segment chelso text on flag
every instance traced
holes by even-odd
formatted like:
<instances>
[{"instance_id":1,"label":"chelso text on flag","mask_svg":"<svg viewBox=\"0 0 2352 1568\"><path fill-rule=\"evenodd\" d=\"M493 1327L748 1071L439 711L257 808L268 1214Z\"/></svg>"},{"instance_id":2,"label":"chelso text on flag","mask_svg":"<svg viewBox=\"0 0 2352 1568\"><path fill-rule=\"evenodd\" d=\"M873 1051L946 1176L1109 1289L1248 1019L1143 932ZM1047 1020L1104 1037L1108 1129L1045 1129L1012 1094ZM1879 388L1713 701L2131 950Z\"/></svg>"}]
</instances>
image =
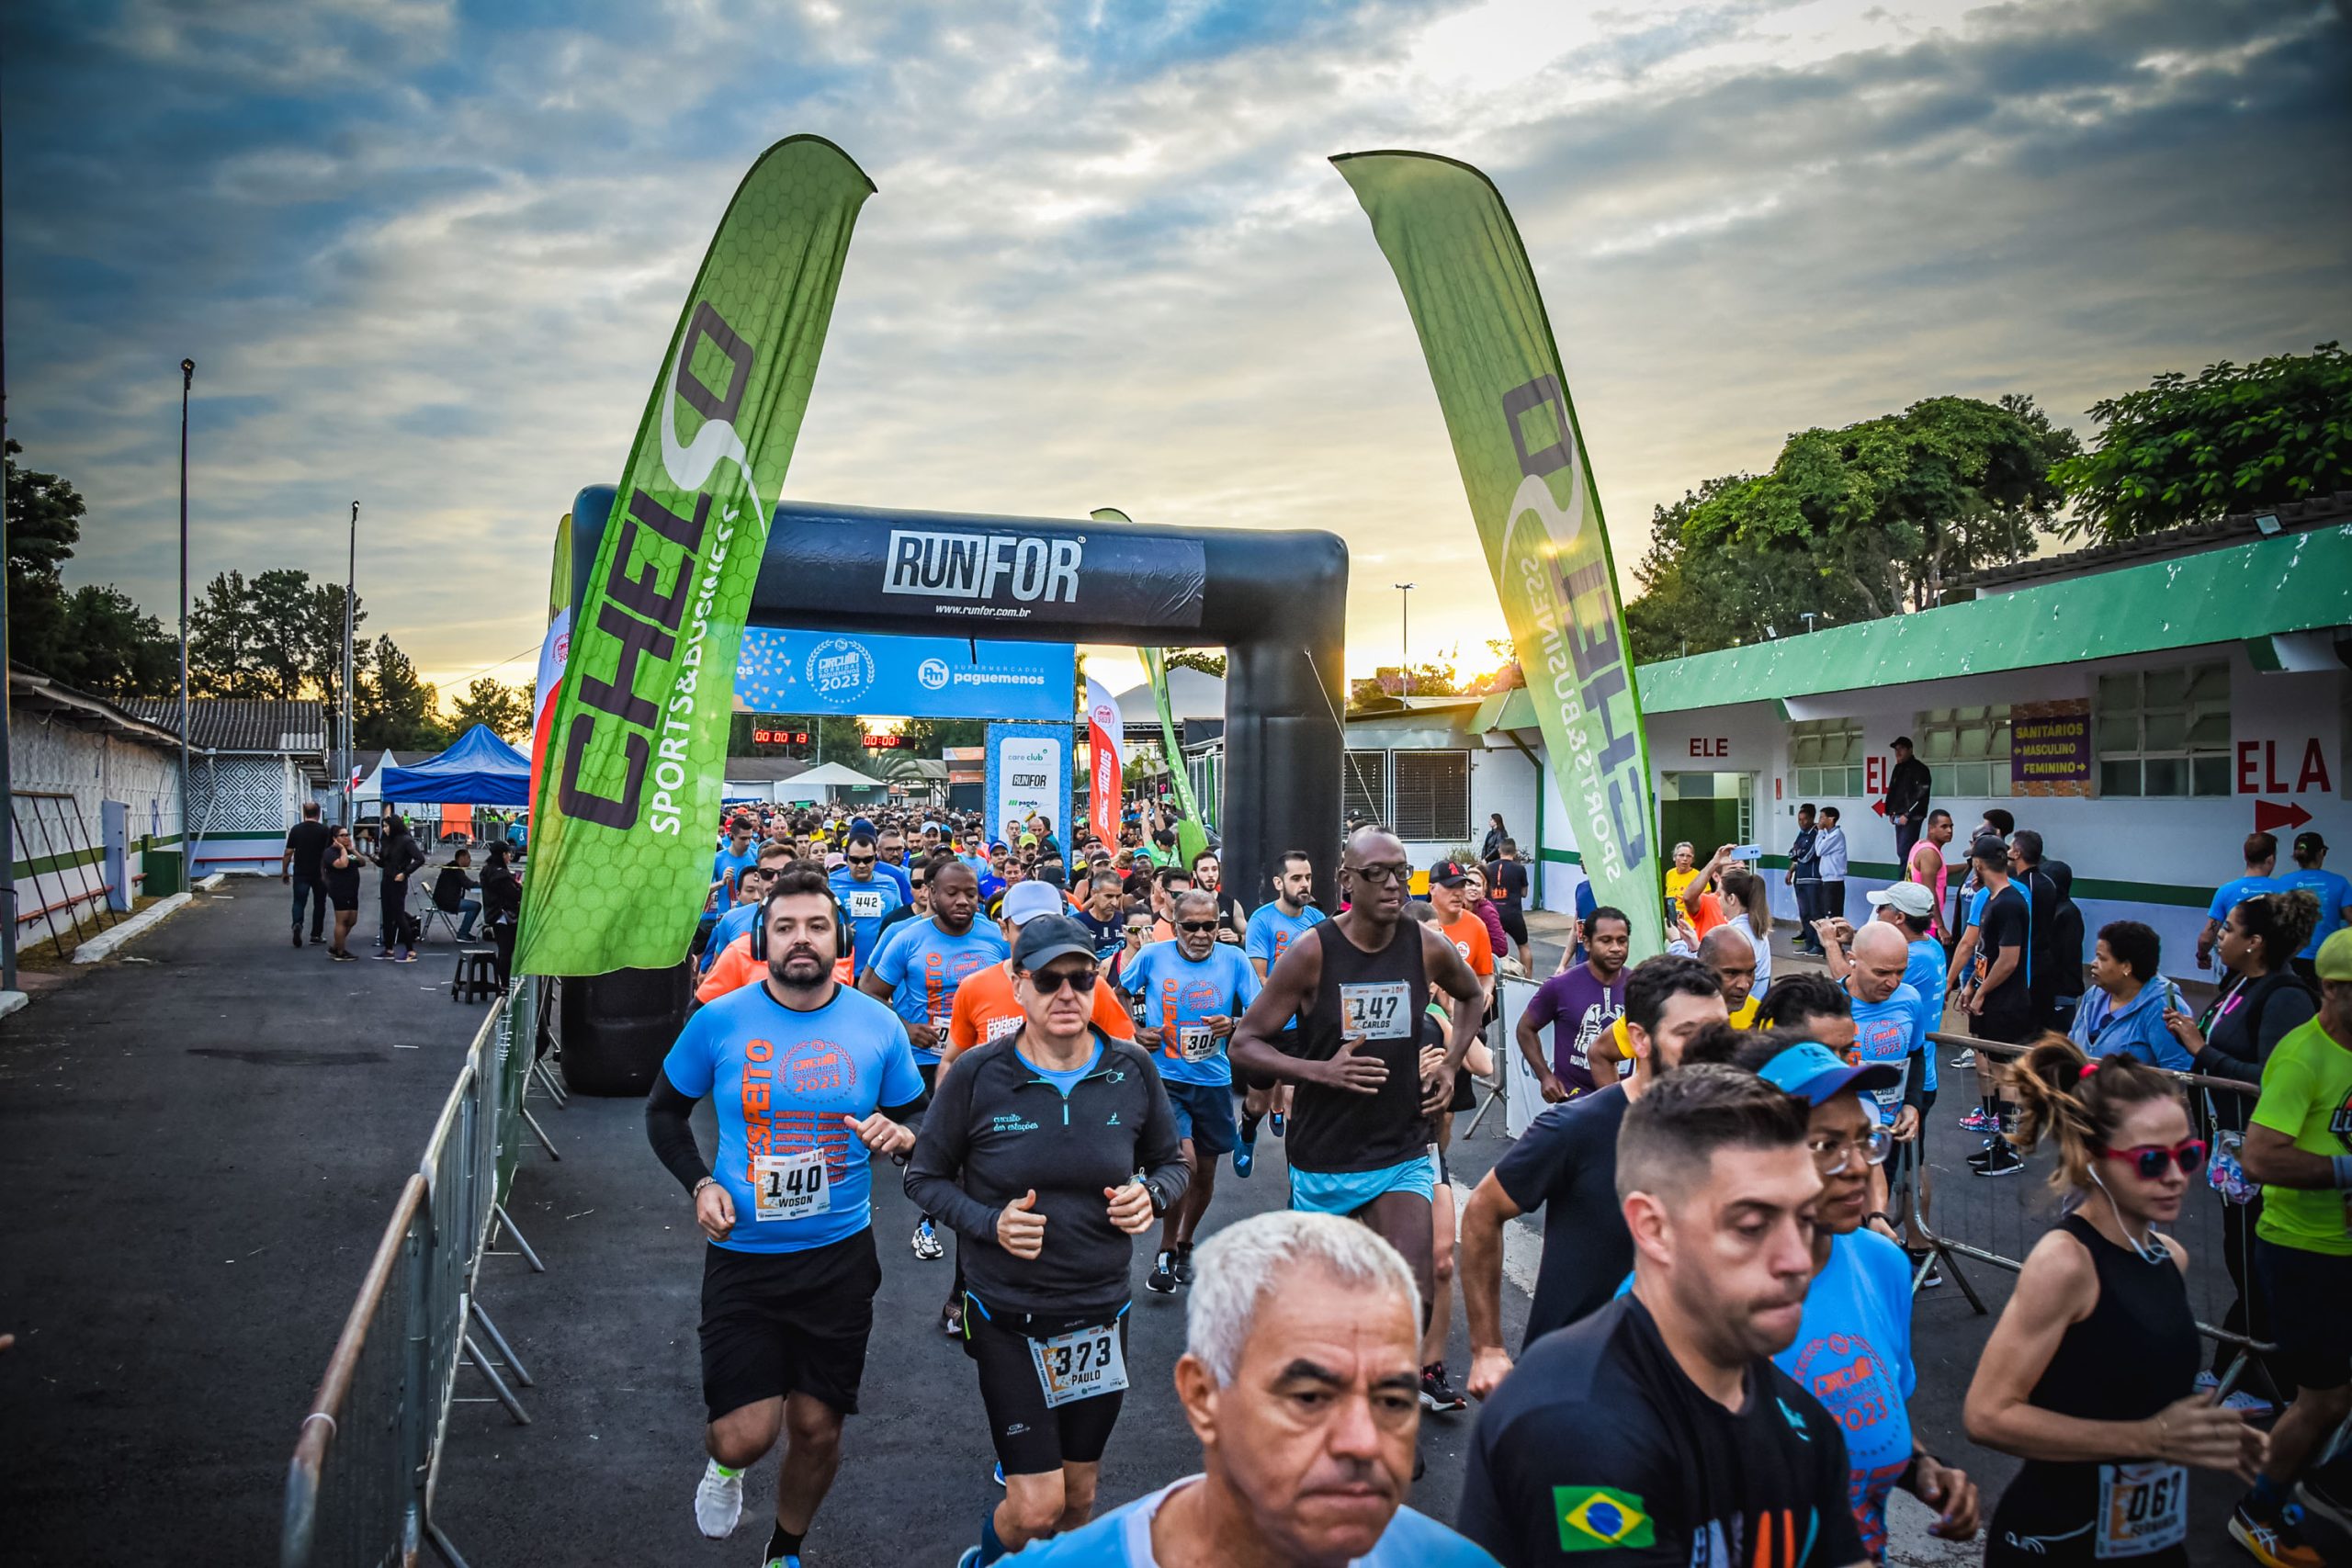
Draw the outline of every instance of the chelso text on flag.
<instances>
[{"instance_id":1,"label":"chelso text on flag","mask_svg":"<svg viewBox=\"0 0 2352 1568\"><path fill-rule=\"evenodd\" d=\"M1600 901L1626 911L1635 953L1657 953L1664 942L1645 744L1602 517L1539 290L1512 219L1491 182L1469 165L1423 153L1377 151L1332 160L1355 192L1405 295L1434 384L1476 525L1583 863Z\"/></svg>"},{"instance_id":2,"label":"chelso text on flag","mask_svg":"<svg viewBox=\"0 0 2352 1568\"><path fill-rule=\"evenodd\" d=\"M856 216L875 187L845 152L820 138L796 135L767 149L737 188L709 247L657 377L575 615L535 803L531 858L514 964L526 973L580 975L675 964L686 952L707 887L738 647L769 527L808 402Z\"/></svg>"}]
</instances>

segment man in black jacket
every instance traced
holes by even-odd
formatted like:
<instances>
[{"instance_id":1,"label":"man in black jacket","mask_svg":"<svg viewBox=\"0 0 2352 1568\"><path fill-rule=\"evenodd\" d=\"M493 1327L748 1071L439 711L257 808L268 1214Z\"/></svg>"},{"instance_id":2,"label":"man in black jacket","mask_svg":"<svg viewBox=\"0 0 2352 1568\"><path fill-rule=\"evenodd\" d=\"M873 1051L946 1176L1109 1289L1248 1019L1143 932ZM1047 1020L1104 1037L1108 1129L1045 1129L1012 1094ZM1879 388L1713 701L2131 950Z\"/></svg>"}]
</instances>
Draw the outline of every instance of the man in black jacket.
<instances>
[{"instance_id":1,"label":"man in black jacket","mask_svg":"<svg viewBox=\"0 0 2352 1568\"><path fill-rule=\"evenodd\" d=\"M1911 850L1919 838L1926 819L1932 788L1932 776L1927 764L1916 757L1911 738L1899 736L1892 744L1895 762L1889 779L1885 806L1887 817L1894 830L1897 865L1906 865Z\"/></svg>"},{"instance_id":2,"label":"man in black jacket","mask_svg":"<svg viewBox=\"0 0 2352 1568\"><path fill-rule=\"evenodd\" d=\"M1132 1041L1104 1036L1090 1023L1099 965L1092 933L1064 916L1042 915L1023 927L1011 961L1023 1022L1016 1032L967 1050L938 1083L904 1179L909 1198L957 1231L966 1287L964 1327L1007 1489L963 1561L988 1564L1026 1544L1084 1525L1091 1514L1102 1456L1124 1399L1133 1237L1148 1232L1188 1185L1174 1116L1152 1057Z\"/></svg>"}]
</instances>

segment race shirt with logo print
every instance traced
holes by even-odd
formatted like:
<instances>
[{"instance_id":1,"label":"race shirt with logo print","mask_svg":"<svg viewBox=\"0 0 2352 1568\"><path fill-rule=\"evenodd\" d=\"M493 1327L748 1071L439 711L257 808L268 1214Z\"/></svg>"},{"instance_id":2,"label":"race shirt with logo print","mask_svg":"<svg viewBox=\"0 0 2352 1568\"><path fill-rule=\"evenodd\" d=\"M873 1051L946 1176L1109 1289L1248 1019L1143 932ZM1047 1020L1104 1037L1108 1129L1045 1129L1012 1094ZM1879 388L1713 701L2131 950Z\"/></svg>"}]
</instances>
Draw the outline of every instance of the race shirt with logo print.
<instances>
[{"instance_id":1,"label":"race shirt with logo print","mask_svg":"<svg viewBox=\"0 0 2352 1568\"><path fill-rule=\"evenodd\" d=\"M878 874L865 882L857 881L845 867L833 872L828 879L853 934L852 954L854 973L862 974L873 962L883 925L888 915L904 903L894 882Z\"/></svg>"},{"instance_id":2,"label":"race shirt with logo print","mask_svg":"<svg viewBox=\"0 0 2352 1568\"><path fill-rule=\"evenodd\" d=\"M1228 1085L1233 1080L1227 1040L1212 1034L1209 1020L1218 1015L1237 1021L1263 987L1252 965L1231 944L1216 943L1198 964L1185 957L1178 942L1148 944L1122 972L1121 987L1143 1000L1145 1024L1163 1032L1156 1065L1167 1081L1210 1086Z\"/></svg>"},{"instance_id":3,"label":"race shirt with logo print","mask_svg":"<svg viewBox=\"0 0 2352 1568\"><path fill-rule=\"evenodd\" d=\"M1269 973L1295 938L1327 919L1320 909L1306 906L1296 917L1284 915L1278 902L1268 902L1250 915L1245 931L1244 951L1247 958L1264 963Z\"/></svg>"},{"instance_id":4,"label":"race shirt with logo print","mask_svg":"<svg viewBox=\"0 0 2352 1568\"><path fill-rule=\"evenodd\" d=\"M692 1100L711 1097L719 1131L713 1173L733 1202L737 1223L719 1248L746 1253L790 1253L828 1245L855 1235L871 1222L868 1149L842 1118L914 1104L924 1091L903 1025L878 1001L841 986L825 1006L803 1013L783 1007L763 985L750 984L702 1008L688 1021L664 1061L663 1072L678 1092Z\"/></svg>"},{"instance_id":5,"label":"race shirt with logo print","mask_svg":"<svg viewBox=\"0 0 2352 1568\"><path fill-rule=\"evenodd\" d=\"M1453 944L1464 960L1481 979L1490 978L1494 973L1493 943L1484 922L1476 913L1466 910L1453 921L1440 926L1440 930Z\"/></svg>"},{"instance_id":6,"label":"race shirt with logo print","mask_svg":"<svg viewBox=\"0 0 2352 1568\"><path fill-rule=\"evenodd\" d=\"M1905 1404L1917 1386L1911 1348L1910 1272L1901 1246L1866 1228L1832 1239L1830 1256L1808 1290L1801 1325L1792 1345L1774 1357L1774 1363L1819 1401L1845 1435L1849 1468L1849 1502L1864 1545L1874 1560L1884 1560L1888 1541L1885 1517L1886 1497L1911 1461L1914 1442Z\"/></svg>"},{"instance_id":7,"label":"race shirt with logo print","mask_svg":"<svg viewBox=\"0 0 2352 1568\"><path fill-rule=\"evenodd\" d=\"M1842 1568L1866 1560L1850 1506L1848 1454L1838 1425L1814 1397L1767 1359L1749 1363L1737 1413L1709 1398L1681 1371L1643 1303L1630 1293L1532 1344L1481 1412L1470 1447L1456 1528L1511 1568Z\"/></svg>"},{"instance_id":8,"label":"race shirt with logo print","mask_svg":"<svg viewBox=\"0 0 2352 1568\"><path fill-rule=\"evenodd\" d=\"M1018 1031L1024 1020L1008 962L978 970L967 976L956 992L948 1037L954 1050L959 1052L1010 1036ZM1135 1024L1114 989L1098 974L1090 1021L1110 1037L1133 1040Z\"/></svg>"},{"instance_id":9,"label":"race shirt with logo print","mask_svg":"<svg viewBox=\"0 0 2352 1568\"><path fill-rule=\"evenodd\" d=\"M1854 1060L1863 1063L1880 1063L1895 1066L1905 1074L1905 1080L1891 1088L1871 1091L1865 1096L1873 1101L1883 1124L1891 1126L1899 1115L1907 1084L1924 1070L1917 1057L1924 1046L1922 999L1911 986L1903 982L1884 1001L1871 1003L1856 999L1850 1004L1857 1031Z\"/></svg>"},{"instance_id":10,"label":"race shirt with logo print","mask_svg":"<svg viewBox=\"0 0 2352 1568\"><path fill-rule=\"evenodd\" d=\"M935 918L899 923L882 942L870 967L892 990L891 1010L904 1021L927 1025L944 1038L949 1032L956 990L968 975L1010 957L1009 946L996 928L976 921L959 936L942 931ZM938 1050L915 1049L917 1063L936 1064Z\"/></svg>"}]
</instances>

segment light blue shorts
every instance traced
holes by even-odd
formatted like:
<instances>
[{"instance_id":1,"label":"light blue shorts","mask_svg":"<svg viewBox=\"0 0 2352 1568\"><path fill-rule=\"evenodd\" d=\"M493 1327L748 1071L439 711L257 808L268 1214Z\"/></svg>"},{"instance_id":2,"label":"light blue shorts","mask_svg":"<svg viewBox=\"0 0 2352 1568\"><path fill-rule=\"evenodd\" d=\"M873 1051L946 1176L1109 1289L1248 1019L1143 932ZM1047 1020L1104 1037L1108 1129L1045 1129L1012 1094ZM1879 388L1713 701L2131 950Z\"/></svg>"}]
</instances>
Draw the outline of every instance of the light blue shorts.
<instances>
[{"instance_id":1,"label":"light blue shorts","mask_svg":"<svg viewBox=\"0 0 2352 1568\"><path fill-rule=\"evenodd\" d=\"M1383 1195L1397 1192L1409 1193L1432 1202L1438 1172L1434 1159L1425 1153L1400 1164L1371 1170L1342 1173L1319 1173L1292 1168L1290 1206L1293 1210L1344 1215L1354 1214Z\"/></svg>"}]
</instances>

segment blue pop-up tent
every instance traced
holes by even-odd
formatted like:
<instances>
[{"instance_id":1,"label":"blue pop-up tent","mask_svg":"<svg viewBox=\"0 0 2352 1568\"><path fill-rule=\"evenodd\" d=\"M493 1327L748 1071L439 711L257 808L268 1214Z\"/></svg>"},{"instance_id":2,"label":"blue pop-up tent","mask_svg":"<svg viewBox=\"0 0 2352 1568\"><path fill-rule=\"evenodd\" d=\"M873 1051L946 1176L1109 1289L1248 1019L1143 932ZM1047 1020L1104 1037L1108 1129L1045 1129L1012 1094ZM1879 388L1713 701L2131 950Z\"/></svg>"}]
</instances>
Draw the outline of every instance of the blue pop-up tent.
<instances>
[{"instance_id":1,"label":"blue pop-up tent","mask_svg":"<svg viewBox=\"0 0 2352 1568\"><path fill-rule=\"evenodd\" d=\"M380 776L381 797L385 802L406 801L457 805L520 807L529 806L529 761L483 726L476 724L442 753L410 767L386 767Z\"/></svg>"}]
</instances>

